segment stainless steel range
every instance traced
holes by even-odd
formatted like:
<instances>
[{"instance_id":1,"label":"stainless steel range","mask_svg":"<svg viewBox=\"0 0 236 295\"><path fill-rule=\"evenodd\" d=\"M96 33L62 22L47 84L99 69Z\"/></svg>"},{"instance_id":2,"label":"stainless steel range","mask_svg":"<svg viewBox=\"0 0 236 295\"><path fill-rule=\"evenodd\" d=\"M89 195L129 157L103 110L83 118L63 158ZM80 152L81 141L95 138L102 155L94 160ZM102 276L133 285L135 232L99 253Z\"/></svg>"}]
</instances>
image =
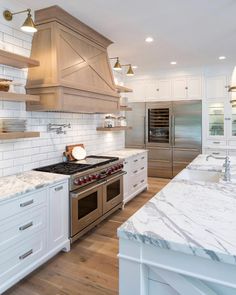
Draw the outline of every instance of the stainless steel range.
<instances>
[{"instance_id":1,"label":"stainless steel range","mask_svg":"<svg viewBox=\"0 0 236 295\"><path fill-rule=\"evenodd\" d=\"M89 156L84 159L85 160L62 163L38 168L34 170L53 173L70 175L69 183L70 195L70 234L71 241L72 243L108 216L118 209L122 207L123 197L123 176L126 172L123 172L123 161L119 160L119 158L113 157Z\"/></svg>"}]
</instances>

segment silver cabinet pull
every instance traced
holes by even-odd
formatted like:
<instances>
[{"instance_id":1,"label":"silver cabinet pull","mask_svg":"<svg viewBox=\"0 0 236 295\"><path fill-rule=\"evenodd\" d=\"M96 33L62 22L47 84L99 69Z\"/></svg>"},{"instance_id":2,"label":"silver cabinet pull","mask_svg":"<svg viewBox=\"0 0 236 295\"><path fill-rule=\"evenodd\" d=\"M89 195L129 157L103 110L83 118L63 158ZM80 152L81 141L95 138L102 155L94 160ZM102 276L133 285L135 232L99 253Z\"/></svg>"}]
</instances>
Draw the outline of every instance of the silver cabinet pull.
<instances>
[{"instance_id":1,"label":"silver cabinet pull","mask_svg":"<svg viewBox=\"0 0 236 295\"><path fill-rule=\"evenodd\" d=\"M33 222L30 222L24 225L19 227L19 230L22 231L23 231L32 226L33 226Z\"/></svg>"},{"instance_id":2,"label":"silver cabinet pull","mask_svg":"<svg viewBox=\"0 0 236 295\"><path fill-rule=\"evenodd\" d=\"M141 180L141 183L144 183L145 180Z\"/></svg>"},{"instance_id":3,"label":"silver cabinet pull","mask_svg":"<svg viewBox=\"0 0 236 295\"><path fill-rule=\"evenodd\" d=\"M20 204L20 207L25 207L30 205L33 204L34 200L32 200L34 199L30 200L26 202Z\"/></svg>"},{"instance_id":4,"label":"silver cabinet pull","mask_svg":"<svg viewBox=\"0 0 236 295\"><path fill-rule=\"evenodd\" d=\"M145 159L144 155L141 159L143 159L141 160Z\"/></svg>"},{"instance_id":5,"label":"silver cabinet pull","mask_svg":"<svg viewBox=\"0 0 236 295\"><path fill-rule=\"evenodd\" d=\"M217 141L213 142L215 144L220 144L220 142L215 142Z\"/></svg>"},{"instance_id":6,"label":"silver cabinet pull","mask_svg":"<svg viewBox=\"0 0 236 295\"><path fill-rule=\"evenodd\" d=\"M137 187L138 184L136 184L132 186L135 187L133 188Z\"/></svg>"},{"instance_id":7,"label":"silver cabinet pull","mask_svg":"<svg viewBox=\"0 0 236 295\"><path fill-rule=\"evenodd\" d=\"M141 170L144 170L144 167L142 167Z\"/></svg>"},{"instance_id":8,"label":"silver cabinet pull","mask_svg":"<svg viewBox=\"0 0 236 295\"><path fill-rule=\"evenodd\" d=\"M133 161L135 162L139 161L137 160L137 159Z\"/></svg>"},{"instance_id":9,"label":"silver cabinet pull","mask_svg":"<svg viewBox=\"0 0 236 295\"><path fill-rule=\"evenodd\" d=\"M19 257L20 260L23 260L24 259L33 253L33 249L30 250L22 255L20 256Z\"/></svg>"},{"instance_id":10,"label":"silver cabinet pull","mask_svg":"<svg viewBox=\"0 0 236 295\"><path fill-rule=\"evenodd\" d=\"M60 187L56 187L55 190L56 191L61 191L63 188L63 186L58 186Z\"/></svg>"},{"instance_id":11,"label":"silver cabinet pull","mask_svg":"<svg viewBox=\"0 0 236 295\"><path fill-rule=\"evenodd\" d=\"M139 171L136 170L132 172L134 173L135 174Z\"/></svg>"},{"instance_id":12,"label":"silver cabinet pull","mask_svg":"<svg viewBox=\"0 0 236 295\"><path fill-rule=\"evenodd\" d=\"M128 162L124 162L124 164L128 164Z\"/></svg>"},{"instance_id":13,"label":"silver cabinet pull","mask_svg":"<svg viewBox=\"0 0 236 295\"><path fill-rule=\"evenodd\" d=\"M213 155L219 155L221 153L217 152L212 152Z\"/></svg>"}]
</instances>

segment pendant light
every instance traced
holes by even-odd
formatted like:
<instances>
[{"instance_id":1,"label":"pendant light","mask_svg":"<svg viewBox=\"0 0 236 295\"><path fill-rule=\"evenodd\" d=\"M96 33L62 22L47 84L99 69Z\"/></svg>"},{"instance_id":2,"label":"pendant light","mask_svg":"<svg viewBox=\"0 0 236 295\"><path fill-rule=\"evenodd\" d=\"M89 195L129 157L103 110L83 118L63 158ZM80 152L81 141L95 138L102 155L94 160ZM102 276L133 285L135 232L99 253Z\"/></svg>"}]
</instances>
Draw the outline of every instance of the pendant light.
<instances>
[{"instance_id":1,"label":"pendant light","mask_svg":"<svg viewBox=\"0 0 236 295\"><path fill-rule=\"evenodd\" d=\"M126 76L134 76L134 72L130 63L129 66L128 70L126 74Z\"/></svg>"},{"instance_id":2,"label":"pendant light","mask_svg":"<svg viewBox=\"0 0 236 295\"><path fill-rule=\"evenodd\" d=\"M29 32L32 33L37 32L37 29L34 22L32 18L31 11L31 9L27 9L25 10L13 13L8 10L5 10L3 13L4 18L8 21L10 21L12 20L14 15L23 13L27 12L27 16L22 26L21 25L21 30L25 32Z\"/></svg>"},{"instance_id":3,"label":"pendant light","mask_svg":"<svg viewBox=\"0 0 236 295\"><path fill-rule=\"evenodd\" d=\"M230 86L228 91L232 93L231 100L232 107L236 107L236 67L235 65L233 72L231 80L231 86Z\"/></svg>"}]
</instances>

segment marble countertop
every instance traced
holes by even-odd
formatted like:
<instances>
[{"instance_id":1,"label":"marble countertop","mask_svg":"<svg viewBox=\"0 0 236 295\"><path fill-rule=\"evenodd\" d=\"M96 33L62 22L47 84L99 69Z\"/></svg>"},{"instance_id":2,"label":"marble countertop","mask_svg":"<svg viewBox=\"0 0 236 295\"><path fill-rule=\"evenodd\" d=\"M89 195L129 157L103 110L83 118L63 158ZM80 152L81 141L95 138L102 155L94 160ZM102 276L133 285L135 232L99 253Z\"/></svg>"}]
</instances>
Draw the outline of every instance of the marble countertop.
<instances>
[{"instance_id":1,"label":"marble countertop","mask_svg":"<svg viewBox=\"0 0 236 295\"><path fill-rule=\"evenodd\" d=\"M14 175L0 178L0 202L13 198L17 197L24 194L44 187L67 179L69 178L69 176L35 171L29 171L18 174Z\"/></svg>"},{"instance_id":2,"label":"marble countertop","mask_svg":"<svg viewBox=\"0 0 236 295\"><path fill-rule=\"evenodd\" d=\"M236 264L236 186L228 183L217 183L195 182L188 180L174 179L166 186L129 219L118 230L119 237L153 245L158 247L180 252L231 264ZM195 164L200 163L199 165L203 163L203 156L200 156L192 162ZM215 167L215 163L211 163Z\"/></svg>"},{"instance_id":3,"label":"marble countertop","mask_svg":"<svg viewBox=\"0 0 236 295\"><path fill-rule=\"evenodd\" d=\"M149 150L141 149L137 149L125 148L123 149L117 150L104 153L103 155L108 156L113 156L118 157L122 159L125 159L130 157L133 156L137 155L144 152L146 152Z\"/></svg>"}]
</instances>

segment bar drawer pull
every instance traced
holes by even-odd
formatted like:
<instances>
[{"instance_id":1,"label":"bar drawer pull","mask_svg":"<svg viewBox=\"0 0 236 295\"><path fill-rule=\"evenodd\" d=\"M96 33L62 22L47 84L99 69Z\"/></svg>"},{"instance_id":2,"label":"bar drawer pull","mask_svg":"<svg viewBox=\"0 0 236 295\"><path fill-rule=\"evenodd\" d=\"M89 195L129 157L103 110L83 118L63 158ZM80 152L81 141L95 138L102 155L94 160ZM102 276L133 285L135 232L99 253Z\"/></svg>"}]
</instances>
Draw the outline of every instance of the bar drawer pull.
<instances>
[{"instance_id":1,"label":"bar drawer pull","mask_svg":"<svg viewBox=\"0 0 236 295\"><path fill-rule=\"evenodd\" d=\"M63 186L58 186L60 187L56 187L55 190L56 191L61 191L63 188Z\"/></svg>"},{"instance_id":2,"label":"bar drawer pull","mask_svg":"<svg viewBox=\"0 0 236 295\"><path fill-rule=\"evenodd\" d=\"M143 159L141 160L145 159L144 155L141 159Z\"/></svg>"},{"instance_id":3,"label":"bar drawer pull","mask_svg":"<svg viewBox=\"0 0 236 295\"><path fill-rule=\"evenodd\" d=\"M137 187L138 184L136 184L132 186L135 187L133 188Z\"/></svg>"},{"instance_id":4,"label":"bar drawer pull","mask_svg":"<svg viewBox=\"0 0 236 295\"><path fill-rule=\"evenodd\" d=\"M136 170L132 172L134 173L135 174L139 171Z\"/></svg>"},{"instance_id":5,"label":"bar drawer pull","mask_svg":"<svg viewBox=\"0 0 236 295\"><path fill-rule=\"evenodd\" d=\"M137 159L133 161L135 162L139 161L137 160Z\"/></svg>"},{"instance_id":6,"label":"bar drawer pull","mask_svg":"<svg viewBox=\"0 0 236 295\"><path fill-rule=\"evenodd\" d=\"M145 180L141 180L141 183L144 183Z\"/></svg>"},{"instance_id":7,"label":"bar drawer pull","mask_svg":"<svg viewBox=\"0 0 236 295\"><path fill-rule=\"evenodd\" d=\"M220 142L215 141L212 143L216 144L220 144Z\"/></svg>"},{"instance_id":8,"label":"bar drawer pull","mask_svg":"<svg viewBox=\"0 0 236 295\"><path fill-rule=\"evenodd\" d=\"M32 226L33 226L33 222L30 222L24 225L19 227L19 230L22 231L23 231Z\"/></svg>"},{"instance_id":9,"label":"bar drawer pull","mask_svg":"<svg viewBox=\"0 0 236 295\"><path fill-rule=\"evenodd\" d=\"M124 164L128 164L128 162L124 162Z\"/></svg>"},{"instance_id":10,"label":"bar drawer pull","mask_svg":"<svg viewBox=\"0 0 236 295\"><path fill-rule=\"evenodd\" d=\"M219 155L221 153L217 152L212 152L213 155Z\"/></svg>"},{"instance_id":11,"label":"bar drawer pull","mask_svg":"<svg viewBox=\"0 0 236 295\"><path fill-rule=\"evenodd\" d=\"M20 256L19 257L20 260L23 260L33 253L33 249L30 250L22 255Z\"/></svg>"},{"instance_id":12,"label":"bar drawer pull","mask_svg":"<svg viewBox=\"0 0 236 295\"><path fill-rule=\"evenodd\" d=\"M141 170L144 170L144 167L142 167Z\"/></svg>"},{"instance_id":13,"label":"bar drawer pull","mask_svg":"<svg viewBox=\"0 0 236 295\"><path fill-rule=\"evenodd\" d=\"M34 202L33 198L32 200L30 200L26 202L20 204L20 207L25 207L30 205L34 203Z\"/></svg>"}]
</instances>

